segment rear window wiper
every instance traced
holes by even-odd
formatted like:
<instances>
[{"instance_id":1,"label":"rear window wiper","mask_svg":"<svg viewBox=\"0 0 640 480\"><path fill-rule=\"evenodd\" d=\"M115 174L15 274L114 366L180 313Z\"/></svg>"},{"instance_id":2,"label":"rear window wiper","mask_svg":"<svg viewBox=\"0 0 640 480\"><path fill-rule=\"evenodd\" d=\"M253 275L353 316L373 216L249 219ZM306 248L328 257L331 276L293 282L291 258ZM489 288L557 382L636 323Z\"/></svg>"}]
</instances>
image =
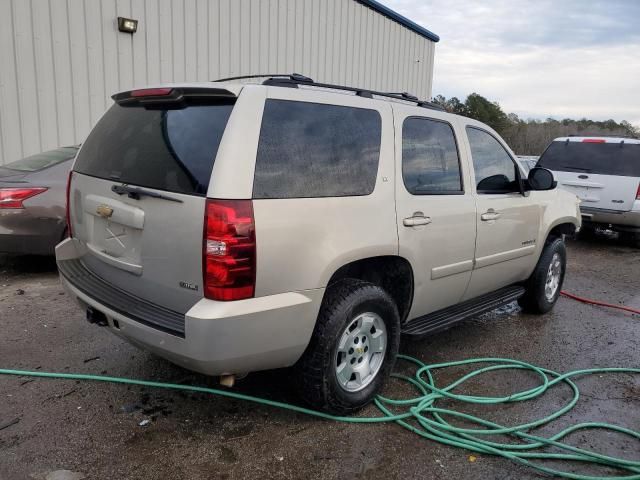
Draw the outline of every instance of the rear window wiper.
<instances>
[{"instance_id":1,"label":"rear window wiper","mask_svg":"<svg viewBox=\"0 0 640 480\"><path fill-rule=\"evenodd\" d=\"M183 203L183 201L179 199L168 196L144 189L130 186L126 185L112 185L111 190L118 195L122 195L126 193L128 197L133 199L138 200L143 196L161 199L179 203Z\"/></svg>"}]
</instances>

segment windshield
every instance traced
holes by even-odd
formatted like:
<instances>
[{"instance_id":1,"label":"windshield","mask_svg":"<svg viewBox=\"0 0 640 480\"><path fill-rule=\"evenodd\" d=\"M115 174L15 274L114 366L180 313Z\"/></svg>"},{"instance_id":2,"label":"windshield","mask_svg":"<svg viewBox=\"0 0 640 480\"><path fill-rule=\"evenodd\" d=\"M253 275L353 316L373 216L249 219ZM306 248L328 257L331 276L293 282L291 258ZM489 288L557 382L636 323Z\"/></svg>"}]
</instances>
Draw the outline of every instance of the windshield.
<instances>
[{"instance_id":1,"label":"windshield","mask_svg":"<svg viewBox=\"0 0 640 480\"><path fill-rule=\"evenodd\" d=\"M595 174L640 177L640 144L622 143L589 143L566 141L553 141L540 158L538 166L555 171L582 172Z\"/></svg>"},{"instance_id":2,"label":"windshield","mask_svg":"<svg viewBox=\"0 0 640 480\"><path fill-rule=\"evenodd\" d=\"M45 169L74 158L77 152L79 147L75 146L70 147L64 147L44 152L30 156L8 164L3 167L7 169L25 172L33 172Z\"/></svg>"},{"instance_id":3,"label":"windshield","mask_svg":"<svg viewBox=\"0 0 640 480\"><path fill-rule=\"evenodd\" d=\"M103 117L89 135L79 154L74 170L83 174L133 185L180 193L206 195L216 154L233 105L231 101L221 100L219 104L195 105L180 109L146 109L142 107L126 107L115 104Z\"/></svg>"}]
</instances>

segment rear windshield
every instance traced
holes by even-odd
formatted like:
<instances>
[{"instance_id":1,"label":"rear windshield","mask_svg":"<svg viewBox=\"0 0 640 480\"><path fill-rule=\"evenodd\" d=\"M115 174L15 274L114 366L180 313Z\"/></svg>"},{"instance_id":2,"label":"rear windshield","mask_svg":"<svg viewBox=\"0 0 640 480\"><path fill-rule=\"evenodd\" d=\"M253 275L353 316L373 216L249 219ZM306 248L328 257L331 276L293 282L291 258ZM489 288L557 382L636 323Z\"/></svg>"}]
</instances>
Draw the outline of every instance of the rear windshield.
<instances>
[{"instance_id":1,"label":"rear windshield","mask_svg":"<svg viewBox=\"0 0 640 480\"><path fill-rule=\"evenodd\" d=\"M189 194L206 195L216 154L226 125L233 106L231 101L219 104L200 106L191 106L181 109L146 109L142 107L126 107L115 104L103 117L89 135L80 152L74 170L90 176L156 189Z\"/></svg>"},{"instance_id":2,"label":"rear windshield","mask_svg":"<svg viewBox=\"0 0 640 480\"><path fill-rule=\"evenodd\" d=\"M78 147L63 147L57 149L39 153L5 165L4 168L23 172L33 172L45 169L66 161L73 159L78 151Z\"/></svg>"},{"instance_id":3,"label":"rear windshield","mask_svg":"<svg viewBox=\"0 0 640 480\"><path fill-rule=\"evenodd\" d=\"M537 166L557 171L580 172L608 175L629 176L636 177L640 176L640 144L620 143L592 143L557 141L551 143L539 160Z\"/></svg>"}]
</instances>

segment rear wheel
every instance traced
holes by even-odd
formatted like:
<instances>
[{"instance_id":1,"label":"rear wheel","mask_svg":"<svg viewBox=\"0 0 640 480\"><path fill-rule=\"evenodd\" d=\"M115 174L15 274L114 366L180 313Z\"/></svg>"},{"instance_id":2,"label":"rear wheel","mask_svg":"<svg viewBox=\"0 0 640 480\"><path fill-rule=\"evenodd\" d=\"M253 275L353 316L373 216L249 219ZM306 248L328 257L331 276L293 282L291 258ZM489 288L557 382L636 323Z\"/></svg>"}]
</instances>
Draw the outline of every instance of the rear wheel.
<instances>
[{"instance_id":1,"label":"rear wheel","mask_svg":"<svg viewBox=\"0 0 640 480\"><path fill-rule=\"evenodd\" d=\"M534 271L531 276L527 281L525 285L526 292L518 301L521 307L528 312L541 314L546 313L552 309L556 302L560 294L565 274L566 266L566 249L563 239L557 237L548 240Z\"/></svg>"},{"instance_id":2,"label":"rear wheel","mask_svg":"<svg viewBox=\"0 0 640 480\"><path fill-rule=\"evenodd\" d=\"M296 365L297 380L296 384L303 399L313 407L338 414L346 414L356 411L370 402L381 388L393 367L399 346L400 333L399 316L395 303L383 289L375 285L357 280L345 280L328 290L322 305L312 339L303 356Z\"/></svg>"}]
</instances>

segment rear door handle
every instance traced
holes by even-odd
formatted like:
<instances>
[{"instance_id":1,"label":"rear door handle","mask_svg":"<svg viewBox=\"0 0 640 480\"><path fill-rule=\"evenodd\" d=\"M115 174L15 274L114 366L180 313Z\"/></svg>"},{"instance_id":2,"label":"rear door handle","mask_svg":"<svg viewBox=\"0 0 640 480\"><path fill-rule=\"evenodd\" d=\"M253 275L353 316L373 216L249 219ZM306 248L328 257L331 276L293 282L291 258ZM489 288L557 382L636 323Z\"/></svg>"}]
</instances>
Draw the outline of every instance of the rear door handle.
<instances>
[{"instance_id":1,"label":"rear door handle","mask_svg":"<svg viewBox=\"0 0 640 480\"><path fill-rule=\"evenodd\" d=\"M422 212L414 212L413 216L403 219L403 225L409 227L420 226L430 224L432 221L430 217L426 217Z\"/></svg>"},{"instance_id":2,"label":"rear door handle","mask_svg":"<svg viewBox=\"0 0 640 480\"><path fill-rule=\"evenodd\" d=\"M482 214L481 215L481 220L484 221L488 221L497 220L502 215L492 209L489 209L488 211Z\"/></svg>"}]
</instances>

